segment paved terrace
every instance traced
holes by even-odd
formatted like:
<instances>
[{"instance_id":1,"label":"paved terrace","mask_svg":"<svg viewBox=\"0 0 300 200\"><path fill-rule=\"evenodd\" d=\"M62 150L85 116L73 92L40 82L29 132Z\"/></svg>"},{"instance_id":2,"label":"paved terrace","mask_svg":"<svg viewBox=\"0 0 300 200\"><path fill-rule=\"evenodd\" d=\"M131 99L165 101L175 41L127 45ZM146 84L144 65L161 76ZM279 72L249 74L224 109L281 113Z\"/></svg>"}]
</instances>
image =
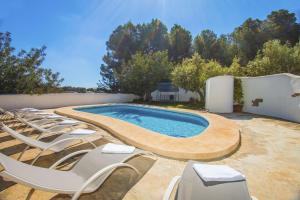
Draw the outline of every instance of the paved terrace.
<instances>
[{"instance_id":1,"label":"paved terrace","mask_svg":"<svg viewBox=\"0 0 300 200\"><path fill-rule=\"evenodd\" d=\"M230 114L224 116L240 125L241 131L241 144L235 153L225 158L209 162L217 164L227 164L241 171L246 175L251 194L262 200L286 200L300 199L300 124L248 114ZM173 160L159 156L156 162L151 159L146 157L137 157L129 162L137 167L143 174L142 178L136 182L135 175L125 169L119 169L112 174L102 187L98 189L95 193L82 196L81 199L89 199L106 200L110 199L141 200L161 200L165 190L172 177L176 175L180 175L186 165L186 161ZM26 199L30 191L30 188L0 179L0 199ZM4 133L0 133L0 152L10 156L16 158L24 146L23 144ZM38 164L40 166L50 166L58 157L62 157L72 151L90 147L86 144L80 144L62 153L55 155L50 153L42 157ZM70 199L65 195L61 195L40 191L35 191L28 199L36 200L61 199ZM93 138L97 145L106 144L110 139L114 142L120 142L104 130L98 129L100 134L105 135L105 139ZM24 154L23 161L30 161L38 151L31 149ZM34 137L34 132L30 134ZM70 166L63 166L67 168Z\"/></svg>"}]
</instances>

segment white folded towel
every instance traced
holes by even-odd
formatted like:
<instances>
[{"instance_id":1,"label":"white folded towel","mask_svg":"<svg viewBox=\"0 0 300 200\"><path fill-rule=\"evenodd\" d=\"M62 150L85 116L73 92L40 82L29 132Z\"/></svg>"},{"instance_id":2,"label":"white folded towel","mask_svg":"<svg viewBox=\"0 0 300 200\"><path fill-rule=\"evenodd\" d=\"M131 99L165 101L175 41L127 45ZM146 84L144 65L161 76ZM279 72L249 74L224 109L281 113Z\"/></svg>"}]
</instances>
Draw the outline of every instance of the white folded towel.
<instances>
[{"instance_id":1,"label":"white folded towel","mask_svg":"<svg viewBox=\"0 0 300 200\"><path fill-rule=\"evenodd\" d=\"M63 116L58 115L54 114L52 115L48 115L47 118L52 119L62 118Z\"/></svg>"},{"instance_id":2,"label":"white folded towel","mask_svg":"<svg viewBox=\"0 0 300 200\"><path fill-rule=\"evenodd\" d=\"M53 113L41 112L36 113L34 114L41 115L53 115Z\"/></svg>"},{"instance_id":3,"label":"white folded towel","mask_svg":"<svg viewBox=\"0 0 300 200\"><path fill-rule=\"evenodd\" d=\"M214 165L202 164L196 163L198 164L193 164L193 167L197 174L206 182L216 182L214 181L221 182L225 182L245 180L245 176L239 172L232 168L226 165Z\"/></svg>"},{"instance_id":4,"label":"white folded towel","mask_svg":"<svg viewBox=\"0 0 300 200\"><path fill-rule=\"evenodd\" d=\"M102 150L102 153L111 153L122 154L133 153L135 149L135 147L133 146L123 145L117 144L109 143L105 145Z\"/></svg>"},{"instance_id":5,"label":"white folded towel","mask_svg":"<svg viewBox=\"0 0 300 200\"><path fill-rule=\"evenodd\" d=\"M60 125L64 125L75 124L79 122L75 120L74 120L64 120L58 123Z\"/></svg>"},{"instance_id":6,"label":"white folded towel","mask_svg":"<svg viewBox=\"0 0 300 200\"><path fill-rule=\"evenodd\" d=\"M75 131L74 129L71 133L70 131L70 134L75 135L87 135L92 134L96 132L95 130L87 129L76 129Z\"/></svg>"},{"instance_id":7,"label":"white folded towel","mask_svg":"<svg viewBox=\"0 0 300 200\"><path fill-rule=\"evenodd\" d=\"M36 112L41 111L41 110L33 108L23 108L19 110L21 111L34 112Z\"/></svg>"}]
</instances>

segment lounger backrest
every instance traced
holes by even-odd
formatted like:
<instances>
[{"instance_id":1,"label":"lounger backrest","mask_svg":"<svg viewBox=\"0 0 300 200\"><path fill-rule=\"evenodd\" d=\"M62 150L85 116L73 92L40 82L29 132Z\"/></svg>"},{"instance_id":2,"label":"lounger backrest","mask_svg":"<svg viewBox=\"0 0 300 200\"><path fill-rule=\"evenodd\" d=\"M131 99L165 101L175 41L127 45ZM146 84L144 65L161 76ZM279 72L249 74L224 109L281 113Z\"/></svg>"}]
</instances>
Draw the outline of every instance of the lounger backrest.
<instances>
[{"instance_id":1,"label":"lounger backrest","mask_svg":"<svg viewBox=\"0 0 300 200\"><path fill-rule=\"evenodd\" d=\"M124 160L124 158L128 156L129 155L123 154L105 154L101 153L102 149L102 147L98 147L85 155L80 160L74 167L72 170L74 172L85 179L91 178L90 177L101 169L108 166L112 164L118 163ZM94 183L88 187L95 189L99 187L103 182L105 180L106 176L105 175L100 178L93 182ZM111 171L106 174L108 176L109 176Z\"/></svg>"},{"instance_id":2,"label":"lounger backrest","mask_svg":"<svg viewBox=\"0 0 300 200\"><path fill-rule=\"evenodd\" d=\"M30 146L38 148L46 148L48 146L47 143L36 140L29 137L27 137L21 134L14 130L3 124L2 123L2 127L1 129L6 132L13 137L17 139Z\"/></svg>"},{"instance_id":3,"label":"lounger backrest","mask_svg":"<svg viewBox=\"0 0 300 200\"><path fill-rule=\"evenodd\" d=\"M0 153L0 164L3 165L4 169L0 174L4 178L11 181L25 185L29 187L57 193L62 193L71 194L75 192L73 188L79 188L84 182L84 180L80 180L76 175L67 171L63 171L45 168L34 166L18 161Z\"/></svg>"},{"instance_id":4,"label":"lounger backrest","mask_svg":"<svg viewBox=\"0 0 300 200\"><path fill-rule=\"evenodd\" d=\"M251 198L247 186L246 181L225 182L221 182L207 183L202 180L195 171L192 166L196 161L189 161L184 171L180 182L178 186L177 196L176 200L194 199L198 199L200 196L204 199L210 199L221 200L225 199L236 200L251 200Z\"/></svg>"}]
</instances>

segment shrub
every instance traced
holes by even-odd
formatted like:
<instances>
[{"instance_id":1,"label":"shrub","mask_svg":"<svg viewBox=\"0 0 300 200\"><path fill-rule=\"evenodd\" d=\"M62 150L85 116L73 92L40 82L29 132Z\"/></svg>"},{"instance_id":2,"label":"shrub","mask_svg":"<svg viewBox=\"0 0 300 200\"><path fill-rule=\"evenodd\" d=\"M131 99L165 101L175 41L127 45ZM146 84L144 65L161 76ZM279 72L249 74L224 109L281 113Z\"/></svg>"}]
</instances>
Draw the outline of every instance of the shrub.
<instances>
[{"instance_id":1,"label":"shrub","mask_svg":"<svg viewBox=\"0 0 300 200\"><path fill-rule=\"evenodd\" d=\"M249 62L246 69L246 74L250 76L259 76L280 73L285 73L300 74L300 43L298 43L293 47L291 47L287 44L282 45L279 40L274 40L265 43L261 52L258 53L254 60Z\"/></svg>"},{"instance_id":2,"label":"shrub","mask_svg":"<svg viewBox=\"0 0 300 200\"><path fill-rule=\"evenodd\" d=\"M239 105L243 105L244 104L243 100L244 94L243 96L242 82L240 78L236 78L235 76L234 81L234 103Z\"/></svg>"}]
</instances>

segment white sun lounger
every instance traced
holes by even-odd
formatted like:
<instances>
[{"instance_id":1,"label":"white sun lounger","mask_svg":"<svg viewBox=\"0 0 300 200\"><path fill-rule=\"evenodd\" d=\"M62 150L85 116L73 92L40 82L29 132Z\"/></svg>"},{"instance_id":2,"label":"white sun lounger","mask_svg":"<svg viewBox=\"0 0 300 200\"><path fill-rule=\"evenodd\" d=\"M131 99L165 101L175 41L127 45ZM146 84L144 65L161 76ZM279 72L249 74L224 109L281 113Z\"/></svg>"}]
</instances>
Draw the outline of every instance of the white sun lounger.
<instances>
[{"instance_id":1,"label":"white sun lounger","mask_svg":"<svg viewBox=\"0 0 300 200\"><path fill-rule=\"evenodd\" d=\"M42 137L48 136L53 134L54 133L58 133L62 131L63 129L67 128L71 128L82 123L82 122L74 120L70 120L66 118L64 118L59 121L54 120L50 119L43 119L48 122L46 123L36 123L28 121L25 119L18 117L17 118L18 120L23 123L37 130L42 133ZM46 125L48 124L52 124L50 127L46 128L42 127L42 125ZM68 121L70 123L63 123L64 121Z\"/></svg>"},{"instance_id":2,"label":"white sun lounger","mask_svg":"<svg viewBox=\"0 0 300 200\"><path fill-rule=\"evenodd\" d=\"M77 133L77 134L68 133L62 134L52 141L50 142L45 142L30 138L25 136L10 128L2 123L0 123L0 128L4 131L6 132L13 137L21 141L27 145L28 145L19 156L18 159L19 160L27 149L29 148L27 147L33 147L37 148L41 150L40 152L35 158L32 162L33 165L41 155L45 152L49 150L55 152L59 152L63 150L72 145L74 141L88 142L89 143L94 147L96 147L97 146L87 139L87 137L91 135L85 134L81 135Z\"/></svg>"},{"instance_id":3,"label":"white sun lounger","mask_svg":"<svg viewBox=\"0 0 300 200\"><path fill-rule=\"evenodd\" d=\"M33 121L28 121L28 120L21 117L16 113L12 113L9 111L4 111L4 113L10 117L15 119L20 122L34 129L39 131L41 134L36 138L40 139L44 137L46 137L57 134L61 134L65 132L66 131L62 131L67 128L72 130L77 126L75 125L84 124L86 123L82 122L64 117L64 116L52 118L53 115L54 117L54 114L50 115L47 115L47 118L39 120ZM88 126L90 126L94 128L97 128L93 125L88 124ZM47 127L43 127L43 125L51 125Z\"/></svg>"},{"instance_id":4,"label":"white sun lounger","mask_svg":"<svg viewBox=\"0 0 300 200\"><path fill-rule=\"evenodd\" d=\"M171 195L176 185L178 185L176 193L175 200L197 200L201 199L206 200L238 200L255 200L256 198L250 196L246 182L246 180L238 181L234 181L226 182L228 181L220 182L206 182L202 179L199 176L193 168L193 164L198 162L193 161L189 161L183 172L182 176L177 176L172 179L167 190L166 191L163 200L170 200Z\"/></svg>"},{"instance_id":5,"label":"white sun lounger","mask_svg":"<svg viewBox=\"0 0 300 200\"><path fill-rule=\"evenodd\" d=\"M66 117L52 113L41 111L40 112L28 113L23 113L13 112L13 114L17 116L27 120L28 121L35 121L45 119L50 119L48 120L52 119L53 120L58 119L62 119L66 118Z\"/></svg>"},{"instance_id":6,"label":"white sun lounger","mask_svg":"<svg viewBox=\"0 0 300 200\"><path fill-rule=\"evenodd\" d=\"M1 108L0 109L1 120L4 120L11 119L15 118L14 114Z\"/></svg>"},{"instance_id":7,"label":"white sun lounger","mask_svg":"<svg viewBox=\"0 0 300 200\"><path fill-rule=\"evenodd\" d=\"M130 164L124 163L133 157L140 155L153 155L153 154L137 149L132 154L106 154L101 152L102 146L92 150L82 150L66 156L55 163L48 169L30 165L15 160L0 153L0 168L2 165L2 170L0 169L0 176L8 180L28 186L32 188L51 192L72 195L72 200L78 199L82 193L90 193L95 191L99 188L115 169L122 167L127 167L140 175L139 171ZM68 159L84 153L87 153L68 171L55 170L56 167Z\"/></svg>"},{"instance_id":8,"label":"white sun lounger","mask_svg":"<svg viewBox=\"0 0 300 200\"><path fill-rule=\"evenodd\" d=\"M20 112L24 112L22 113L29 112L40 112L41 110L40 109L32 108L22 108L21 109L17 109L14 111Z\"/></svg>"},{"instance_id":9,"label":"white sun lounger","mask_svg":"<svg viewBox=\"0 0 300 200\"><path fill-rule=\"evenodd\" d=\"M1 113L3 120L5 116L11 119L14 118L19 118L19 122L21 119L27 122L31 122L32 124L39 125L39 126L48 124L53 123L59 122L60 121L67 120L69 119L64 116L62 116L57 114L44 112L44 111L29 113L21 113L21 114L18 112L5 111L4 109L0 108L0 115Z\"/></svg>"},{"instance_id":10,"label":"white sun lounger","mask_svg":"<svg viewBox=\"0 0 300 200\"><path fill-rule=\"evenodd\" d=\"M18 117L24 119L26 119L28 121L40 120L45 119L52 119L55 117L51 117L55 114L51 113L44 113L43 115L36 113L23 113L11 111L3 110L5 109L0 108L1 119L13 119ZM54 119L63 118L63 116L57 117L59 116L58 114L56 118Z\"/></svg>"},{"instance_id":11,"label":"white sun lounger","mask_svg":"<svg viewBox=\"0 0 300 200\"><path fill-rule=\"evenodd\" d=\"M28 121L32 121L36 123L37 122L43 120L49 120L47 121L54 120L52 121L56 120L63 119L66 117L62 116L56 114L50 113L47 114L41 115L42 114L37 115L39 114L28 115L30 116L26 115L21 116L17 114L18 116L19 117L20 117L27 120Z\"/></svg>"}]
</instances>

